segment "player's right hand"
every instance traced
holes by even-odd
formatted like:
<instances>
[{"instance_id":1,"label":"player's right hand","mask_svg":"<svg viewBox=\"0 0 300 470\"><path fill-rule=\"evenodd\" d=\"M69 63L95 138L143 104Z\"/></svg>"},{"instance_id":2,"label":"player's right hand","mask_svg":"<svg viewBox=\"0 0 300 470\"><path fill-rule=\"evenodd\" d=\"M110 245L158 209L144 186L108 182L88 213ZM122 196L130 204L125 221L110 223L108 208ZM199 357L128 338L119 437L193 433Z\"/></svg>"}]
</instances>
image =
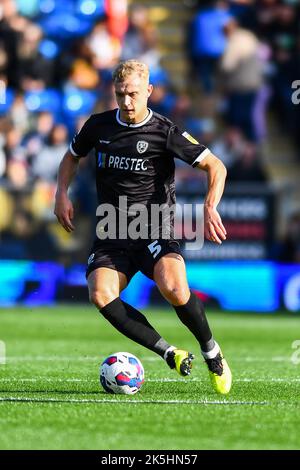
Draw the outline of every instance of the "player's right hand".
<instances>
[{"instance_id":1,"label":"player's right hand","mask_svg":"<svg viewBox=\"0 0 300 470\"><path fill-rule=\"evenodd\" d=\"M72 220L74 215L74 211L72 203L68 197L67 195L63 195L57 194L56 199L54 213L56 216L59 222L67 232L72 232L74 229L74 225L73 227Z\"/></svg>"},{"instance_id":2,"label":"player's right hand","mask_svg":"<svg viewBox=\"0 0 300 470\"><path fill-rule=\"evenodd\" d=\"M209 206L205 204L204 207L204 233L206 238L211 241L218 244L222 244L222 241L226 240L227 233L220 216L216 208Z\"/></svg>"}]
</instances>

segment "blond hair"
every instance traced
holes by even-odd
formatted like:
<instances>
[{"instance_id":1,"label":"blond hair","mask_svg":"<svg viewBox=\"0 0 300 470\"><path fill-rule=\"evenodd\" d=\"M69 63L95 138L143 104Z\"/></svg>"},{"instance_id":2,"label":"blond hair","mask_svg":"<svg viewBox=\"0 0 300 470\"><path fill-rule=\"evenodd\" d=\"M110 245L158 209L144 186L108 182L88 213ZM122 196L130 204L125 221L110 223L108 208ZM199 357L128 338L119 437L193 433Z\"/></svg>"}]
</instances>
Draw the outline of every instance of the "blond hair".
<instances>
[{"instance_id":1,"label":"blond hair","mask_svg":"<svg viewBox=\"0 0 300 470\"><path fill-rule=\"evenodd\" d=\"M113 72L112 78L114 83L123 81L129 76L135 73L139 75L140 77L145 79L149 82L149 70L148 66L144 63L134 59L124 61L120 62Z\"/></svg>"}]
</instances>

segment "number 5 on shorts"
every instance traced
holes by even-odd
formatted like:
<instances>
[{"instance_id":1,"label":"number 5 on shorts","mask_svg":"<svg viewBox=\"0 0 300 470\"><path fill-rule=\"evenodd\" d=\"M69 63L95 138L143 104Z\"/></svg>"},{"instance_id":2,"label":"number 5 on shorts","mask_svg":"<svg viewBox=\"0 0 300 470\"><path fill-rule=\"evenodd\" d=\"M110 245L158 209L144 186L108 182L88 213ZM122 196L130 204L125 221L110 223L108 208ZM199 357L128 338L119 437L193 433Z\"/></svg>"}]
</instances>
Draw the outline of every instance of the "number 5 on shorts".
<instances>
[{"instance_id":1,"label":"number 5 on shorts","mask_svg":"<svg viewBox=\"0 0 300 470\"><path fill-rule=\"evenodd\" d=\"M158 244L158 240L156 240L147 246L150 252L153 256L153 258L157 258L156 257L160 252L162 248L160 244Z\"/></svg>"}]
</instances>

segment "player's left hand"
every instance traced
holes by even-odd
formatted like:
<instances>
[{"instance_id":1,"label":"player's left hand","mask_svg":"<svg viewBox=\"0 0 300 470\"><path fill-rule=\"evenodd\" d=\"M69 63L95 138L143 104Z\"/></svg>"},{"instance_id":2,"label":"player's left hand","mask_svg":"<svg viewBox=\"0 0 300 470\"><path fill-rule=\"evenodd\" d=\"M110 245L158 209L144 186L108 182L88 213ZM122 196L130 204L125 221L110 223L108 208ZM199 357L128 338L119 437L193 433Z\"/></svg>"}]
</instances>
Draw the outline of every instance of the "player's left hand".
<instances>
[{"instance_id":1,"label":"player's left hand","mask_svg":"<svg viewBox=\"0 0 300 470\"><path fill-rule=\"evenodd\" d=\"M223 224L220 216L217 210L211 206L204 205L204 230L205 238L213 242L220 244L226 239L227 232Z\"/></svg>"}]
</instances>

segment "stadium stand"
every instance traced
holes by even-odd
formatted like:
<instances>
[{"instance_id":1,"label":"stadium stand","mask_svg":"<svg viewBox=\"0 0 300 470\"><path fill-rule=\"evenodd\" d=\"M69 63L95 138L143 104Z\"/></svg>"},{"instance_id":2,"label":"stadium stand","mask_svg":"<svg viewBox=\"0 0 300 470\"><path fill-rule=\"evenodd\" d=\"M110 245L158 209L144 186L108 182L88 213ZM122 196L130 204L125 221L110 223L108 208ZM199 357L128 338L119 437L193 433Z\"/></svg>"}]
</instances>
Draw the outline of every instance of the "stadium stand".
<instances>
[{"instance_id":1,"label":"stadium stand","mask_svg":"<svg viewBox=\"0 0 300 470\"><path fill-rule=\"evenodd\" d=\"M2 0L0 18L0 82L6 85L5 98L0 105L0 195L1 205L0 228L2 235L1 258L36 257L33 244L30 252L10 248L23 243L19 232L13 228L17 216L19 228L31 224L33 233L47 236L53 247L46 255L56 258L63 256L64 262L85 262L95 209L91 167L84 162L72 190L76 205L79 230L73 235L66 234L57 224L52 212L55 178L60 158L70 138L91 112L99 112L116 106L110 82L111 71L120 59L134 56L147 62L151 68L151 79L156 87L149 103L152 109L168 116L210 147L228 166L228 189L236 182L259 188L269 186L277 191L277 225L271 228L277 234L272 252L277 256L281 233L284 242L290 218L299 210L299 135L298 128L300 107L293 104L291 82L300 77L299 32L299 2L274 0L246 1L225 1L167 0L163 3L153 0L130 1L40 0ZM181 191L188 185L194 192L203 179L200 173L178 163L177 186Z\"/></svg>"}]
</instances>

